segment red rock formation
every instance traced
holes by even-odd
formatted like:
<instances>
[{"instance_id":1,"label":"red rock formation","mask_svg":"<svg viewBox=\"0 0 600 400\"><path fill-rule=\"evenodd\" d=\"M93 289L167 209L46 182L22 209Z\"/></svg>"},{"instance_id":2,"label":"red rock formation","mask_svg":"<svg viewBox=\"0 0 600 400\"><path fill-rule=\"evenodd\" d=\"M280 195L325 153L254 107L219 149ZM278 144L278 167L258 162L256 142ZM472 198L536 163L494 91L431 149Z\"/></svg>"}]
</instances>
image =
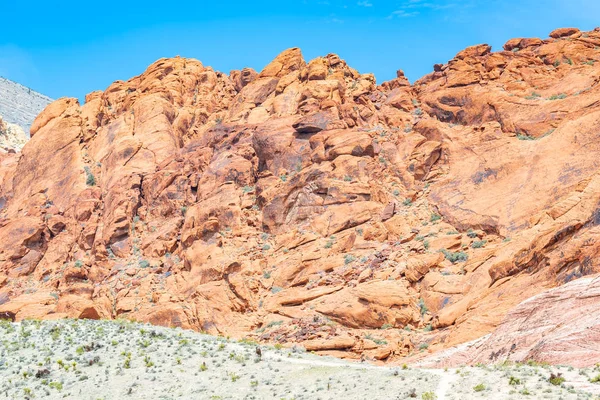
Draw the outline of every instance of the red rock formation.
<instances>
[{"instance_id":1,"label":"red rock formation","mask_svg":"<svg viewBox=\"0 0 600 400\"><path fill-rule=\"evenodd\" d=\"M486 45L470 47L411 86L401 70L397 78L378 87L372 74L360 74L333 53L306 63L299 49L286 50L261 72L245 69L226 75L187 58L161 59L139 76L87 96L84 106L71 98L53 102L34 122L31 139L20 154L0 154L0 313L9 312L17 318L126 318L287 344L299 343L322 353L354 358L360 355L380 360L407 356L426 341L432 351L490 334L513 307L527 298L585 275L600 272L598 238L600 187L598 172L599 129L600 32L554 31L551 39L513 39L498 53Z\"/></svg>"},{"instance_id":2,"label":"red rock formation","mask_svg":"<svg viewBox=\"0 0 600 400\"><path fill-rule=\"evenodd\" d=\"M528 299L510 311L498 328L490 335L453 351L449 351L427 357L421 361L423 365L434 367L458 366L468 364L502 362L522 362L533 361L561 365L569 365L581 368L594 366L600 358L600 322L597 317L597 311L600 304L600 274L578 279Z\"/></svg>"}]
</instances>

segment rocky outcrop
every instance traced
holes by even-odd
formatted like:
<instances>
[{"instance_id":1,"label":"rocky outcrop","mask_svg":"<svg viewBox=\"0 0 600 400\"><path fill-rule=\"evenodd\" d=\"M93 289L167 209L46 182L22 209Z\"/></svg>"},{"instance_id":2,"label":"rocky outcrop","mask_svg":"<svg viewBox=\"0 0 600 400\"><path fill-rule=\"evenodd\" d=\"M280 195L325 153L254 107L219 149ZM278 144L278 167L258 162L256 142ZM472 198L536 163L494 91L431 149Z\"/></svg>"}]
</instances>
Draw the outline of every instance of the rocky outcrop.
<instances>
[{"instance_id":1,"label":"rocky outcrop","mask_svg":"<svg viewBox=\"0 0 600 400\"><path fill-rule=\"evenodd\" d=\"M20 126L14 124L6 123L0 116L0 152L13 152L20 151L27 141L28 137Z\"/></svg>"},{"instance_id":2,"label":"rocky outcrop","mask_svg":"<svg viewBox=\"0 0 600 400\"><path fill-rule=\"evenodd\" d=\"M471 356L471 363L509 360L523 362L531 360L539 362L580 367L592 367L600 357L600 325L596 313L600 305L600 275L579 279L531 298L520 304L510 312L502 323L493 333Z\"/></svg>"},{"instance_id":3,"label":"rocky outcrop","mask_svg":"<svg viewBox=\"0 0 600 400\"><path fill-rule=\"evenodd\" d=\"M76 99L61 99L48 106L32 124L32 138L19 154L0 154L0 312L10 313L18 320L29 317L126 318L272 342L302 344L322 354L390 360L414 355L419 349L440 350L492 333L514 307L528 298L581 277L600 272L598 237L600 190L598 155L600 32L566 32L549 39L514 39L499 53L484 45L470 47L411 86L401 70L393 80L377 86L373 75L359 73L333 53L305 62L299 49L287 49L259 73L248 68L225 75L188 58L160 59L139 76L112 84L106 91L90 93L82 106Z\"/></svg>"},{"instance_id":4,"label":"rocky outcrop","mask_svg":"<svg viewBox=\"0 0 600 400\"><path fill-rule=\"evenodd\" d=\"M479 364L512 362L521 363L532 362L579 367L593 367L600 357L600 338L598 334L600 328L596 313L600 304L600 274L575 280L557 288L549 290L526 300L510 311L500 325L493 333L465 346L460 346L456 349L427 357L420 364L432 367L448 367L469 364Z\"/></svg>"}]
</instances>

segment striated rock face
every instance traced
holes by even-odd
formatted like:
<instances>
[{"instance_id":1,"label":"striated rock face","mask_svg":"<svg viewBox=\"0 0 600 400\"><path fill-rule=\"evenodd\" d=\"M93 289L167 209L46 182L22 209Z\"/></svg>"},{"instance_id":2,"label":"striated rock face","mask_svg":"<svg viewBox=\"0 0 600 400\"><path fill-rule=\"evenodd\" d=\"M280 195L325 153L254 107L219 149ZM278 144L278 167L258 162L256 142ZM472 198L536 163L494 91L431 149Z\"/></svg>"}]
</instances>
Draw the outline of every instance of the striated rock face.
<instances>
[{"instance_id":1,"label":"striated rock face","mask_svg":"<svg viewBox=\"0 0 600 400\"><path fill-rule=\"evenodd\" d=\"M30 127L35 117L53 100L45 96L13 81L0 77L0 114L4 119L5 122L16 125L22 128L28 136Z\"/></svg>"},{"instance_id":2,"label":"striated rock face","mask_svg":"<svg viewBox=\"0 0 600 400\"><path fill-rule=\"evenodd\" d=\"M600 276L579 279L560 287L545 292L522 303L509 313L501 325L472 355L472 363L501 360L520 361L535 360L535 361L579 367L587 367L595 365L600 356L600 322L597 317L597 311L600 305Z\"/></svg>"},{"instance_id":3,"label":"striated rock face","mask_svg":"<svg viewBox=\"0 0 600 400\"><path fill-rule=\"evenodd\" d=\"M420 361L422 365L433 367L446 367L470 364L498 362L522 362L533 361L558 365L568 365L576 367L590 367L595 365L600 357L600 322L597 317L597 311L600 304L600 274L575 280L564 285L547 291L526 300L510 311L501 324L492 334L463 346L426 357Z\"/></svg>"},{"instance_id":4,"label":"striated rock face","mask_svg":"<svg viewBox=\"0 0 600 400\"><path fill-rule=\"evenodd\" d=\"M138 77L113 83L106 91L89 93L83 106L74 99L61 99L48 106L33 122L30 140L19 154L0 154L0 311L22 318L125 318L286 344L298 343L320 353L352 358L395 360L427 347L433 352L491 333L514 307L529 297L599 271L600 180L598 156L600 141L600 32L568 30L553 32L553 39L512 39L500 53L485 45L470 47L411 86L401 70L394 80L377 85L372 74L360 74L333 53L306 63L299 49L286 50L260 72L249 69L223 74L188 58L160 59Z\"/></svg>"}]
</instances>

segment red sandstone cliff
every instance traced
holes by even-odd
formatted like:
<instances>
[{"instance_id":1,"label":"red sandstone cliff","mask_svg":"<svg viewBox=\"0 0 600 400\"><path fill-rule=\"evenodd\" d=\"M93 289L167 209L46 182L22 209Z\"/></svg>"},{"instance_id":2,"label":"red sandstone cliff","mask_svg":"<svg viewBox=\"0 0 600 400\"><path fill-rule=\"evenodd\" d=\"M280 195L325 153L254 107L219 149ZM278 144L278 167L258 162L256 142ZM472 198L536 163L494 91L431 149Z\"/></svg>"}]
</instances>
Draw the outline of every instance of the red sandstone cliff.
<instances>
[{"instance_id":1,"label":"red sandstone cliff","mask_svg":"<svg viewBox=\"0 0 600 400\"><path fill-rule=\"evenodd\" d=\"M399 358L428 347L432 352L491 333L512 308L527 298L580 277L599 273L600 201L600 32L559 29L548 39L512 39L497 53L485 45L470 47L411 86L400 70L396 79L378 86L372 74L360 74L333 53L306 63L298 48L283 52L259 73L248 68L225 75L188 58L160 59L139 76L87 96L84 106L73 99L61 99L48 106L32 125L32 138L19 154L0 154L0 312L13 312L17 318L127 318L273 342L298 343L310 350L346 357Z\"/></svg>"}]
</instances>

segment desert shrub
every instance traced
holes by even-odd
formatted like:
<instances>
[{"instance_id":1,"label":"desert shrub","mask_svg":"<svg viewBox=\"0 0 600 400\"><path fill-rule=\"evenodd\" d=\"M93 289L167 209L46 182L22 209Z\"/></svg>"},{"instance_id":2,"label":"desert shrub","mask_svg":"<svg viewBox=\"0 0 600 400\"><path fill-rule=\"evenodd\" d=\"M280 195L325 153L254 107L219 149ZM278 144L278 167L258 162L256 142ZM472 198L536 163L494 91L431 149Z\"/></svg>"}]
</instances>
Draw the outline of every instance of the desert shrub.
<instances>
[{"instance_id":1,"label":"desert shrub","mask_svg":"<svg viewBox=\"0 0 600 400\"><path fill-rule=\"evenodd\" d=\"M517 134L517 138L520 140L528 141L532 141L536 139L535 138L531 136L519 134Z\"/></svg>"},{"instance_id":2,"label":"desert shrub","mask_svg":"<svg viewBox=\"0 0 600 400\"><path fill-rule=\"evenodd\" d=\"M480 392L485 390L486 388L487 387L483 384L481 383L472 388L476 392Z\"/></svg>"},{"instance_id":3,"label":"desert shrub","mask_svg":"<svg viewBox=\"0 0 600 400\"><path fill-rule=\"evenodd\" d=\"M547 99L551 100L556 100L563 99L567 98L567 95L563 93L557 95L553 95Z\"/></svg>"},{"instance_id":4,"label":"desert shrub","mask_svg":"<svg viewBox=\"0 0 600 400\"><path fill-rule=\"evenodd\" d=\"M565 379L562 375L561 373L556 373L558 374L551 373L550 377L548 380L552 385L559 386L563 383L564 383Z\"/></svg>"},{"instance_id":5,"label":"desert shrub","mask_svg":"<svg viewBox=\"0 0 600 400\"><path fill-rule=\"evenodd\" d=\"M418 303L417 305L419 306L420 311L421 315L425 315L428 311L428 310L427 306L426 306L423 298L421 298Z\"/></svg>"},{"instance_id":6,"label":"desert shrub","mask_svg":"<svg viewBox=\"0 0 600 400\"><path fill-rule=\"evenodd\" d=\"M467 261L468 257L469 256L465 253L461 251L457 252L451 252L447 250L443 249L442 252L447 260L448 260L454 264L454 263Z\"/></svg>"},{"instance_id":7,"label":"desert shrub","mask_svg":"<svg viewBox=\"0 0 600 400\"><path fill-rule=\"evenodd\" d=\"M475 232L471 229L470 228L467 232L467 236L470 238L475 238L477 237L477 233Z\"/></svg>"},{"instance_id":8,"label":"desert shrub","mask_svg":"<svg viewBox=\"0 0 600 400\"><path fill-rule=\"evenodd\" d=\"M91 170L88 166L85 166L84 169L86 173L86 185L89 186L94 186L96 185L96 181L94 176Z\"/></svg>"},{"instance_id":9,"label":"desert shrub","mask_svg":"<svg viewBox=\"0 0 600 400\"><path fill-rule=\"evenodd\" d=\"M474 241L471 246L471 247L475 249L484 247L487 242L486 240L477 240L479 241Z\"/></svg>"}]
</instances>

